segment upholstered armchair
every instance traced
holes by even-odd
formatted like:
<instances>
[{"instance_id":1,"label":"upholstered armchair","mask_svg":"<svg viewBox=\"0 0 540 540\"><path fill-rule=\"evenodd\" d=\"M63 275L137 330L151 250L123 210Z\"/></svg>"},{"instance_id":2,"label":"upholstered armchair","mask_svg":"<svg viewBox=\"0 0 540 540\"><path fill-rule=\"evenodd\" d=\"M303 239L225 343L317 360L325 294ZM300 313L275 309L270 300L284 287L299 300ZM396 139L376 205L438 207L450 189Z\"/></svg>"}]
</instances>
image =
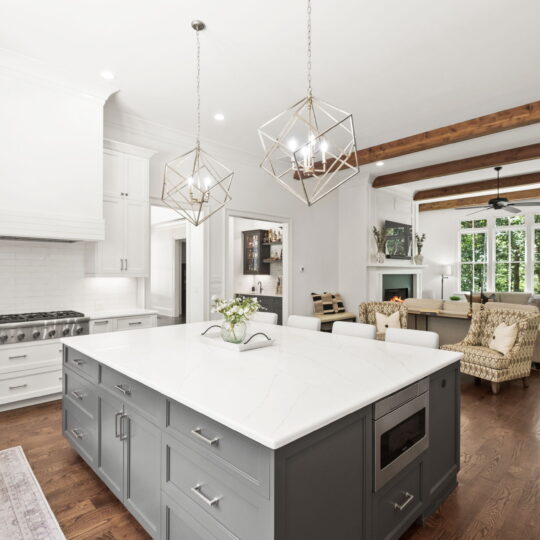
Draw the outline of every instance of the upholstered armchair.
<instances>
[{"instance_id":1,"label":"upholstered armchair","mask_svg":"<svg viewBox=\"0 0 540 540\"><path fill-rule=\"evenodd\" d=\"M465 338L460 343L443 345L441 349L464 353L461 362L461 372L471 375L478 379L484 379L490 381L493 394L498 394L501 382L521 378L524 386L528 386L527 379L530 375L534 348L540 321L540 314L506 309L491 309L474 312L469 330ZM489 343L495 329L501 323L508 325L517 324L518 330L516 340L511 350L505 355L488 347Z\"/></svg>"},{"instance_id":2,"label":"upholstered armchair","mask_svg":"<svg viewBox=\"0 0 540 540\"><path fill-rule=\"evenodd\" d=\"M372 325L376 325L376 314L377 312L387 316L399 311L400 314L399 319L401 328L407 328L407 308L403 303L397 302L386 301L384 302L364 302L359 305L359 322ZM377 332L376 338L380 340L384 340L384 333Z\"/></svg>"}]
</instances>

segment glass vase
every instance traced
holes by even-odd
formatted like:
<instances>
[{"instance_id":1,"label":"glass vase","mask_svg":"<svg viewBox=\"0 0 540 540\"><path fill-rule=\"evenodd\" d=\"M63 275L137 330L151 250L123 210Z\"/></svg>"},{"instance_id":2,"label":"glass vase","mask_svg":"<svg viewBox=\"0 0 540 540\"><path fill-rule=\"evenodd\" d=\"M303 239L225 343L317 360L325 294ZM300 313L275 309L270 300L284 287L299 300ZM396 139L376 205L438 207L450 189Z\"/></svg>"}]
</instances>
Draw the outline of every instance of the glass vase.
<instances>
[{"instance_id":1,"label":"glass vase","mask_svg":"<svg viewBox=\"0 0 540 540\"><path fill-rule=\"evenodd\" d=\"M246 323L242 321L235 324L233 324L225 319L221 325L221 335L224 341L237 344L241 343L244 339L246 335L247 328Z\"/></svg>"}]
</instances>

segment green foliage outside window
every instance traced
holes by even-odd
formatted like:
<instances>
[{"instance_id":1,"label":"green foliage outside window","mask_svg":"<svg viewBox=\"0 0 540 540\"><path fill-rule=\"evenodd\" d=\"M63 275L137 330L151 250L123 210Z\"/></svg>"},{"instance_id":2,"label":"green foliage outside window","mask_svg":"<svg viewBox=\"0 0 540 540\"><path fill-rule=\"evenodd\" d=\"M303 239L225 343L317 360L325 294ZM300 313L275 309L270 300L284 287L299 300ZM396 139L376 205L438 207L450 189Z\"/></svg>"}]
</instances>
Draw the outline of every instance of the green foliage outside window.
<instances>
[{"instance_id":1,"label":"green foliage outside window","mask_svg":"<svg viewBox=\"0 0 540 540\"><path fill-rule=\"evenodd\" d=\"M466 291L472 290L476 292L486 289L487 279L487 253L486 232L479 232L477 233L465 233L461 234L461 244L460 248L461 252L461 290Z\"/></svg>"},{"instance_id":2,"label":"green foliage outside window","mask_svg":"<svg viewBox=\"0 0 540 540\"><path fill-rule=\"evenodd\" d=\"M499 217L495 219L496 226L516 226L525 224L525 216L521 215L509 217Z\"/></svg>"},{"instance_id":3,"label":"green foliage outside window","mask_svg":"<svg viewBox=\"0 0 540 540\"><path fill-rule=\"evenodd\" d=\"M526 248L526 235L525 230L505 230L496 232L495 237L495 290L498 292L523 292L525 288ZM507 218L496 218L499 219L509 219Z\"/></svg>"},{"instance_id":4,"label":"green foliage outside window","mask_svg":"<svg viewBox=\"0 0 540 540\"><path fill-rule=\"evenodd\" d=\"M540 229L534 229L534 273L533 277L534 291L536 293L540 293ZM536 221L536 217L540 218L540 215L535 216L535 223Z\"/></svg>"},{"instance_id":5,"label":"green foliage outside window","mask_svg":"<svg viewBox=\"0 0 540 540\"><path fill-rule=\"evenodd\" d=\"M461 221L461 228L463 229L478 228L483 228L487 227L487 219L483 219L481 220L475 220Z\"/></svg>"},{"instance_id":6,"label":"green foliage outside window","mask_svg":"<svg viewBox=\"0 0 540 540\"><path fill-rule=\"evenodd\" d=\"M534 222L536 223L540 223L540 214L536 214L534 217Z\"/></svg>"}]
</instances>

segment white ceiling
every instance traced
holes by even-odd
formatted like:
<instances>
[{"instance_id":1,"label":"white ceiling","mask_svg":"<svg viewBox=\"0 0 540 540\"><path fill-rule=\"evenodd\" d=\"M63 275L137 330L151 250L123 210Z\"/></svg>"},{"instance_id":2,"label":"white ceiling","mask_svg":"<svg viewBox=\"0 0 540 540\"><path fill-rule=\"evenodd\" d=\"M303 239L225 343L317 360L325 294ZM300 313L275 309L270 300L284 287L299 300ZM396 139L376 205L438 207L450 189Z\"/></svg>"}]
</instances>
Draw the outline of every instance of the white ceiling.
<instances>
[{"instance_id":1,"label":"white ceiling","mask_svg":"<svg viewBox=\"0 0 540 540\"><path fill-rule=\"evenodd\" d=\"M195 36L189 22L197 17L207 23L207 30L201 34L202 62L203 137L261 156L256 129L262 123L305 95L305 0L274 0L270 2L247 0L158 0L2 0L0 7L0 46L58 65L80 75L97 77L103 69L114 71L120 91L108 103L106 113L117 118L126 113L192 134L194 119ZM539 99L540 66L539 0L370 0L313 1L313 78L314 94L354 114L359 148L380 143ZM388 161L385 171L432 162L442 155L459 156L473 151L475 144L470 142ZM489 145L508 147L513 144L511 131L487 139ZM540 131L535 125L521 137L540 141ZM217 111L225 114L225 122L217 123L212 117Z\"/></svg>"}]
</instances>

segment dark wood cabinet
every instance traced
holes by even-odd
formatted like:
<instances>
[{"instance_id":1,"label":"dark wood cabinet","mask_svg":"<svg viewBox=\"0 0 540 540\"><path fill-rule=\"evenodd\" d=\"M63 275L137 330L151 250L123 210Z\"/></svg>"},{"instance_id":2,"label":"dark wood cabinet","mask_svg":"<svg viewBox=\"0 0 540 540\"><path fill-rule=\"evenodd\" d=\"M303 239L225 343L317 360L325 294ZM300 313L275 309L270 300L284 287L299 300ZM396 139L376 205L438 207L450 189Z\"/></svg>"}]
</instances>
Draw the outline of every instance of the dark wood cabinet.
<instances>
[{"instance_id":1,"label":"dark wood cabinet","mask_svg":"<svg viewBox=\"0 0 540 540\"><path fill-rule=\"evenodd\" d=\"M270 245L264 242L265 237L269 231L263 230L254 230L250 231L243 231L243 275L270 275L270 263L262 261L270 257Z\"/></svg>"},{"instance_id":2,"label":"dark wood cabinet","mask_svg":"<svg viewBox=\"0 0 540 540\"><path fill-rule=\"evenodd\" d=\"M274 313L278 314L278 325L282 325L282 311L283 301L281 296L274 296L258 295L254 293L250 294L238 294L238 293L234 296L239 297L256 297L263 308L265 312Z\"/></svg>"}]
</instances>

